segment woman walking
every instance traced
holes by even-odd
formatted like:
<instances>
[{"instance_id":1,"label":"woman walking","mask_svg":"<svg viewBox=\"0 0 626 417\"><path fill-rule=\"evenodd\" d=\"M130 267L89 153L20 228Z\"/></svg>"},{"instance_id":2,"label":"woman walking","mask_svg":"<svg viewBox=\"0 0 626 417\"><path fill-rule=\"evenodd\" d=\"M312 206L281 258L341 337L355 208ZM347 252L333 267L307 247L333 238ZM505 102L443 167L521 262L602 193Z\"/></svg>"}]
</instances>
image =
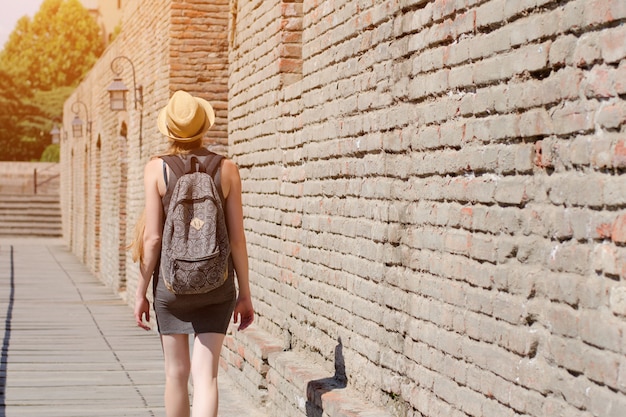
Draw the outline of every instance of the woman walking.
<instances>
[{"instance_id":1,"label":"woman walking","mask_svg":"<svg viewBox=\"0 0 626 417\"><path fill-rule=\"evenodd\" d=\"M190 417L188 382L191 373L193 385L192 417L217 417L218 401L217 375L220 353L231 316L241 331L249 326L254 318L248 275L248 258L244 231L240 175L237 167L231 160L223 159L214 178L221 192L231 253L227 277L223 285L207 293L179 295L168 290L159 271L159 265L164 224L170 198L177 179L173 169L165 162L166 156L153 158L144 169L145 205L143 227L138 228L133 245L136 256L140 261L140 273L136 296L134 314L138 326L148 330L149 304L146 294L151 278L153 282L154 308L164 353L166 381L165 390L165 408L167 417ZM214 155L202 146L202 138L215 121L214 111L208 102L183 91L177 91L158 115L158 128L171 142L168 154L183 159L194 156L202 163ZM189 334L194 334L193 353L189 353ZM234 280L236 274L239 292L237 296Z\"/></svg>"}]
</instances>

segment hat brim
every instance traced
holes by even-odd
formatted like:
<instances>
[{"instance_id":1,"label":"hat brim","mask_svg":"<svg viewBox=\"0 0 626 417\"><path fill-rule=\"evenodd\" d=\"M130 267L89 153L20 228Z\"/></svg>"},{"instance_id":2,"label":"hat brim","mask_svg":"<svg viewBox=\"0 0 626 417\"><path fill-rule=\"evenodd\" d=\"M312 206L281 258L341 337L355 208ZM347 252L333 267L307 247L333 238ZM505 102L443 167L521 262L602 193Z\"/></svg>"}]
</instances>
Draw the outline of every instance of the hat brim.
<instances>
[{"instance_id":1,"label":"hat brim","mask_svg":"<svg viewBox=\"0 0 626 417\"><path fill-rule=\"evenodd\" d=\"M206 132L212 127L215 121L215 114L213 109L209 102L199 97L193 97L202 108L204 109L206 116L204 124L196 135L189 137L179 137L172 135L168 128L166 120L167 116L166 112L167 106L163 107L160 111L157 120L157 125L159 130L162 134L175 141L180 142L191 142L203 137Z\"/></svg>"}]
</instances>

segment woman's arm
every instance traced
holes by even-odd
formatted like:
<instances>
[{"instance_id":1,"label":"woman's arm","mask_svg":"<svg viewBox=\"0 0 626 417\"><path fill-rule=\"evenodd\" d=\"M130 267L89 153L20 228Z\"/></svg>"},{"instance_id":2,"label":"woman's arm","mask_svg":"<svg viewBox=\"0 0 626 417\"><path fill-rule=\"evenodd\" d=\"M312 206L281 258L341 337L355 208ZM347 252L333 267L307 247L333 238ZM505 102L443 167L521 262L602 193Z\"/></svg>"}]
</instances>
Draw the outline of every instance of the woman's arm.
<instances>
[{"instance_id":1,"label":"woman's arm","mask_svg":"<svg viewBox=\"0 0 626 417\"><path fill-rule=\"evenodd\" d=\"M162 174L162 160L157 158L149 161L144 170L145 206L145 227L143 237L143 256L140 265L140 271L137 289L135 296L135 317L138 325L147 330L150 327L143 323L143 317L149 322L149 303L146 296L146 293L160 254L163 222L163 214L161 198L159 190L159 181Z\"/></svg>"},{"instance_id":2,"label":"woman's arm","mask_svg":"<svg viewBox=\"0 0 626 417\"><path fill-rule=\"evenodd\" d=\"M222 188L226 201L226 215L228 231L232 257L238 283L239 293L234 313L234 322L239 324L239 331L246 328L254 321L254 310L252 304L249 282L248 257L243 222L242 191L241 182L239 171L235 163L229 160L224 160L222 167Z\"/></svg>"}]
</instances>

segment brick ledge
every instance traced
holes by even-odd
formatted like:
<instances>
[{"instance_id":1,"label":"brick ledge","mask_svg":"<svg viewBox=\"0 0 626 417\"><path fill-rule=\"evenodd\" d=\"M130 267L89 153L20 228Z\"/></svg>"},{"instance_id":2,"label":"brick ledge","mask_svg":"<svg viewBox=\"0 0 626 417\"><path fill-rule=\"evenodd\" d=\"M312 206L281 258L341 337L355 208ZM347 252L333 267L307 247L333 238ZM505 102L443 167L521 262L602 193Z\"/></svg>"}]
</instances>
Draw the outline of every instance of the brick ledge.
<instances>
[{"instance_id":1,"label":"brick ledge","mask_svg":"<svg viewBox=\"0 0 626 417\"><path fill-rule=\"evenodd\" d=\"M233 328L227 335L222 353L221 364L235 382L260 404L264 405L274 413L279 412L286 417L302 417L306 416L327 417L393 417L390 412L367 403L358 392L346 386L337 378L305 354L292 351L284 351L281 341L258 327L254 326L244 332L238 332Z\"/></svg>"}]
</instances>

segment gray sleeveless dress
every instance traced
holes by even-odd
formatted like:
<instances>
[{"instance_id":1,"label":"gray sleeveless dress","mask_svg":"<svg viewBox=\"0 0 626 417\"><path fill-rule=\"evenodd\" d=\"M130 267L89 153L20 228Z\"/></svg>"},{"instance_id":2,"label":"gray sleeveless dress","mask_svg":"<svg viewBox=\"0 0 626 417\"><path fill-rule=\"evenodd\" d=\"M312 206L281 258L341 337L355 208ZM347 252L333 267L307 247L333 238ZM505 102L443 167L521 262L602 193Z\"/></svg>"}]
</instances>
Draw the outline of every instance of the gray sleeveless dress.
<instances>
[{"instance_id":1,"label":"gray sleeveless dress","mask_svg":"<svg viewBox=\"0 0 626 417\"><path fill-rule=\"evenodd\" d=\"M231 256L229 263L229 273L227 281L223 285L212 291L204 294L180 295L174 294L168 290L159 275L159 264L155 269L153 276L154 309L160 334L175 334L226 333L230 321L234 310L236 299L236 290L234 282L234 270ZM167 213L170 197L177 179L170 169L171 175L166 181L167 191L163 197L164 213ZM212 153L205 149L200 149L192 153L199 156L203 159ZM216 183L219 184L219 170L216 176Z\"/></svg>"}]
</instances>

